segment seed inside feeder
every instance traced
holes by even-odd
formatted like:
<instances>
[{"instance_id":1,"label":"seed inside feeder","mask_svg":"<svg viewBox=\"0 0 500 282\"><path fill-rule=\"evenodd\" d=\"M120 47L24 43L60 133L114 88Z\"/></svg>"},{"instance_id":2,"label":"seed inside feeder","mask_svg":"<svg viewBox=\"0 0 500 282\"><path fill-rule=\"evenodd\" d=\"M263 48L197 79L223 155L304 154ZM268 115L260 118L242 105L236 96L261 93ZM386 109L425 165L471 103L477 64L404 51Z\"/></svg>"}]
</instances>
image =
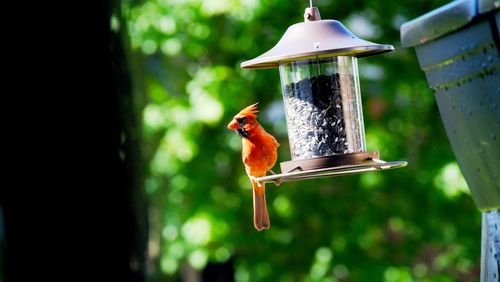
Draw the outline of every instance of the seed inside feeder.
<instances>
[{"instance_id":1,"label":"seed inside feeder","mask_svg":"<svg viewBox=\"0 0 500 282\"><path fill-rule=\"evenodd\" d=\"M336 57L320 60L308 60L292 62L280 66L280 69L290 145L291 154L293 160L365 151L364 134L359 87L356 58L350 57Z\"/></svg>"}]
</instances>

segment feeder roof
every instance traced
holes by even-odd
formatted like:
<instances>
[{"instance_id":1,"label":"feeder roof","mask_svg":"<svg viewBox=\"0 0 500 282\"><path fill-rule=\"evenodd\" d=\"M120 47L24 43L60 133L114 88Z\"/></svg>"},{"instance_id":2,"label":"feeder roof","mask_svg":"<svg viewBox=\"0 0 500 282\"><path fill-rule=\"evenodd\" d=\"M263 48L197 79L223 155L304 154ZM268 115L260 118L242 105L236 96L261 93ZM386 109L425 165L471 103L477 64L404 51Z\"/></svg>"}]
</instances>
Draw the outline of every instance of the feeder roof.
<instances>
[{"instance_id":1,"label":"feeder roof","mask_svg":"<svg viewBox=\"0 0 500 282\"><path fill-rule=\"evenodd\" d=\"M352 34L343 24L336 20L317 20L307 21L307 18L305 22L295 24L289 27L278 43L271 49L263 54L253 59L241 63L241 68L252 69L274 68L283 63L300 60L339 56L350 56L361 57L384 53L394 50L393 46L373 43L359 38Z\"/></svg>"}]
</instances>

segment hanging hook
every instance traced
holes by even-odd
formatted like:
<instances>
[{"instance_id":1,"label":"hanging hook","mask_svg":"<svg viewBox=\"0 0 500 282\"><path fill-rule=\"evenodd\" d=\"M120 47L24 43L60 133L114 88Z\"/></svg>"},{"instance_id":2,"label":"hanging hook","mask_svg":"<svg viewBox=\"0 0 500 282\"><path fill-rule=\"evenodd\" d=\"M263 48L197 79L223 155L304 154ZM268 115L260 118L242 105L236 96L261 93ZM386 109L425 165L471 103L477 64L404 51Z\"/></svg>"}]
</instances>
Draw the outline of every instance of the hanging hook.
<instances>
[{"instance_id":1,"label":"hanging hook","mask_svg":"<svg viewBox=\"0 0 500 282\"><path fill-rule=\"evenodd\" d=\"M321 20L321 17L318 9L312 5L312 0L309 0L311 6L305 9L304 18L305 21L312 21Z\"/></svg>"}]
</instances>

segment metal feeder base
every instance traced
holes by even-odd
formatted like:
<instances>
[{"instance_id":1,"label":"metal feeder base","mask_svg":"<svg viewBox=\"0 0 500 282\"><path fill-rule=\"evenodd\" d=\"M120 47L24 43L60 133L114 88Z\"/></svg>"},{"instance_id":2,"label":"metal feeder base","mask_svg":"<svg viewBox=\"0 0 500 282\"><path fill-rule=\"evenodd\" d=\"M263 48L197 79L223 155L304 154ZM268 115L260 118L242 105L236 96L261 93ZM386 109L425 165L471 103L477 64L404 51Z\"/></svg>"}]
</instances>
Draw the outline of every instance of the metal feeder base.
<instances>
[{"instance_id":1,"label":"metal feeder base","mask_svg":"<svg viewBox=\"0 0 500 282\"><path fill-rule=\"evenodd\" d=\"M387 162L379 159L379 152L361 152L359 153L346 154L323 157L285 162L281 163L282 174L274 174L254 179L259 182L272 182L277 183L327 177L355 174L365 172L398 168L408 165L406 161L397 161Z\"/></svg>"}]
</instances>

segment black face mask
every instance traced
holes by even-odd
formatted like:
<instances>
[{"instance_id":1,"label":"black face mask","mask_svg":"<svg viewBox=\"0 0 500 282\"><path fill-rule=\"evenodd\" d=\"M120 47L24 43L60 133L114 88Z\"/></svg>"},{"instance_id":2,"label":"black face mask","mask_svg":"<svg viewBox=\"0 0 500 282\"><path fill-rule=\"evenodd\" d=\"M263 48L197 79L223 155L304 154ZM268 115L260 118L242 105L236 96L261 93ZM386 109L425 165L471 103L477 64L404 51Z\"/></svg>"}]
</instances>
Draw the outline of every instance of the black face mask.
<instances>
[{"instance_id":1,"label":"black face mask","mask_svg":"<svg viewBox=\"0 0 500 282\"><path fill-rule=\"evenodd\" d=\"M242 118L238 118L237 121L239 125L240 128L237 129L239 135L243 138L249 138L248 130L247 132L244 128L246 124L246 118L244 117Z\"/></svg>"},{"instance_id":2,"label":"black face mask","mask_svg":"<svg viewBox=\"0 0 500 282\"><path fill-rule=\"evenodd\" d=\"M249 134L248 133L245 129L241 128L238 128L237 131L240 136L240 137L245 138L249 138Z\"/></svg>"}]
</instances>

